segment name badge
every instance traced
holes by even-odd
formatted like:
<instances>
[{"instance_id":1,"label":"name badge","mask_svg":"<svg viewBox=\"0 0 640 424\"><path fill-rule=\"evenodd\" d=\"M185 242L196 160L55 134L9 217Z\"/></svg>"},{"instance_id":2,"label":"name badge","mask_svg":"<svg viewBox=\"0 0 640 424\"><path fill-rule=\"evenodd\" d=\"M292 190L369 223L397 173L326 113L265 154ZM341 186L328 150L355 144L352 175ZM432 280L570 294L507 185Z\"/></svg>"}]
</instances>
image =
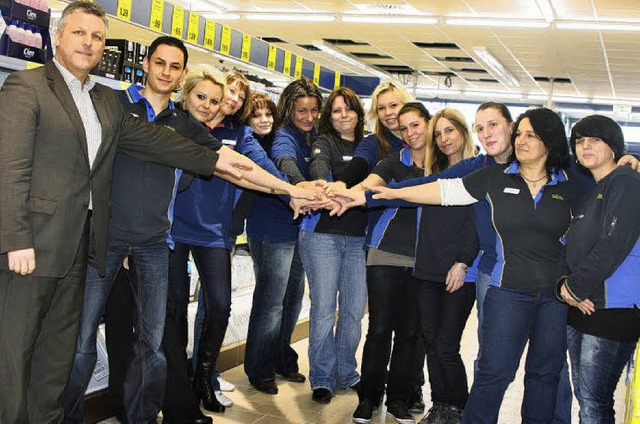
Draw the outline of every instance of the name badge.
<instances>
[{"instance_id":1,"label":"name badge","mask_svg":"<svg viewBox=\"0 0 640 424\"><path fill-rule=\"evenodd\" d=\"M226 146L235 147L237 143L236 140L230 139L222 139L221 142Z\"/></svg>"},{"instance_id":2,"label":"name badge","mask_svg":"<svg viewBox=\"0 0 640 424\"><path fill-rule=\"evenodd\" d=\"M346 162L349 161L351 161L353 157L351 156L342 156L342 160Z\"/></svg>"},{"instance_id":3,"label":"name badge","mask_svg":"<svg viewBox=\"0 0 640 424\"><path fill-rule=\"evenodd\" d=\"M506 187L503 192L508 194L512 194L516 195L520 193L520 190L516 188L512 188Z\"/></svg>"}]
</instances>

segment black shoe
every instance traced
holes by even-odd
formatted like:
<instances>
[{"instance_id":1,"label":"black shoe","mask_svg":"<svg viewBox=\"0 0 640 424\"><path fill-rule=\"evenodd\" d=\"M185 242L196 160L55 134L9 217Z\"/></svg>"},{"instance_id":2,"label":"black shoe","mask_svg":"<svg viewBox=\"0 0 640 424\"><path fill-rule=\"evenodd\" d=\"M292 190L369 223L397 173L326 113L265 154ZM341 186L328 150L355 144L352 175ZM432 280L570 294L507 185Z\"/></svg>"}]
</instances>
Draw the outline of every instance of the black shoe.
<instances>
[{"instance_id":1,"label":"black shoe","mask_svg":"<svg viewBox=\"0 0 640 424\"><path fill-rule=\"evenodd\" d=\"M316 402L321 403L327 404L330 403L333 396L331 391L329 389L323 388L318 388L313 390L312 396L312 400Z\"/></svg>"},{"instance_id":2,"label":"black shoe","mask_svg":"<svg viewBox=\"0 0 640 424\"><path fill-rule=\"evenodd\" d=\"M441 422L447 424L462 424L462 409L451 405L447 405L445 411L445 420Z\"/></svg>"},{"instance_id":3,"label":"black shoe","mask_svg":"<svg viewBox=\"0 0 640 424\"><path fill-rule=\"evenodd\" d=\"M420 414L424 413L425 407L424 400L423 402L422 387L414 389L408 396L406 404L409 412L413 414Z\"/></svg>"},{"instance_id":4,"label":"black shoe","mask_svg":"<svg viewBox=\"0 0 640 424\"><path fill-rule=\"evenodd\" d=\"M278 389L277 385L274 380L266 380L268 381L263 381L255 383L252 383L252 386L257 390L263 393L268 394L274 395L278 393Z\"/></svg>"},{"instance_id":5,"label":"black shoe","mask_svg":"<svg viewBox=\"0 0 640 424\"><path fill-rule=\"evenodd\" d=\"M359 424L367 424L371 422L373 412L376 408L372 402L366 399L361 401L356 409L353 414L353 422Z\"/></svg>"},{"instance_id":6,"label":"black shoe","mask_svg":"<svg viewBox=\"0 0 640 424\"><path fill-rule=\"evenodd\" d=\"M214 423L212 418L207 416L203 416L194 420L182 421L169 421L163 418L162 423L163 424L210 424Z\"/></svg>"},{"instance_id":7,"label":"black shoe","mask_svg":"<svg viewBox=\"0 0 640 424\"><path fill-rule=\"evenodd\" d=\"M448 406L438 402L434 402L433 406L429 410L425 416L421 419L420 424L442 424L446 422L447 418L447 410Z\"/></svg>"},{"instance_id":8,"label":"black shoe","mask_svg":"<svg viewBox=\"0 0 640 424\"><path fill-rule=\"evenodd\" d=\"M408 412L407 407L403 401L399 400L393 400L387 404L387 414L396 420L397 423L402 424L415 424L415 420L413 416Z\"/></svg>"},{"instance_id":9,"label":"black shoe","mask_svg":"<svg viewBox=\"0 0 640 424\"><path fill-rule=\"evenodd\" d=\"M292 372L288 373L278 373L281 377L290 382L299 383L303 383L306 381L306 377L302 374L298 372Z\"/></svg>"},{"instance_id":10,"label":"black shoe","mask_svg":"<svg viewBox=\"0 0 640 424\"><path fill-rule=\"evenodd\" d=\"M215 395L215 392L211 384L211 377L213 373L213 365L204 361L200 361L198 364L193 384L195 394L202 402L204 409L211 412L222 413L225 411L225 407L218 401Z\"/></svg>"}]
</instances>

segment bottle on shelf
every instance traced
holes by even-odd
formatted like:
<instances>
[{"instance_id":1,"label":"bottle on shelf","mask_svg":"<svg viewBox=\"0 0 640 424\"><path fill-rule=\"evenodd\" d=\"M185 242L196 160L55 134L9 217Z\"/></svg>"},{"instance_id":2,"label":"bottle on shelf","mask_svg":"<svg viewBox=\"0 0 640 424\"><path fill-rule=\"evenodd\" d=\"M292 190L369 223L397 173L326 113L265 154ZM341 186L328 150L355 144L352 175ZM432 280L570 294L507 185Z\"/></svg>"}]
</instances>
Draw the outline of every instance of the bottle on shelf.
<instances>
[{"instance_id":1,"label":"bottle on shelf","mask_svg":"<svg viewBox=\"0 0 640 424\"><path fill-rule=\"evenodd\" d=\"M25 23L19 22L17 26L16 37L15 41L18 43L22 44L26 44L26 31L24 27Z\"/></svg>"},{"instance_id":2,"label":"bottle on shelf","mask_svg":"<svg viewBox=\"0 0 640 424\"><path fill-rule=\"evenodd\" d=\"M37 49L42 49L43 47L42 34L41 36L40 29L37 27L35 27L34 40L34 47L39 48Z\"/></svg>"},{"instance_id":3,"label":"bottle on shelf","mask_svg":"<svg viewBox=\"0 0 640 424\"><path fill-rule=\"evenodd\" d=\"M28 24L25 24L25 44L32 47L35 47L35 37L32 26Z\"/></svg>"},{"instance_id":4,"label":"bottle on shelf","mask_svg":"<svg viewBox=\"0 0 640 424\"><path fill-rule=\"evenodd\" d=\"M17 24L15 19L11 20L10 24L7 28L6 33L9 38L13 41L16 41L17 33Z\"/></svg>"}]
</instances>

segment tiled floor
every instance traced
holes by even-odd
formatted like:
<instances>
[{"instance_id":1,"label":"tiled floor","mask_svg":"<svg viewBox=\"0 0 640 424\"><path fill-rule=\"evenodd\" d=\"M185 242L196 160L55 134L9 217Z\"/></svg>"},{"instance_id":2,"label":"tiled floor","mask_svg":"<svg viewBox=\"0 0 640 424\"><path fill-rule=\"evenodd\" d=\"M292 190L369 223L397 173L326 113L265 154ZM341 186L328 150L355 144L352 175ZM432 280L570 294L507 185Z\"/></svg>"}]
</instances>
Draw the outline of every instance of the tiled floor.
<instances>
[{"instance_id":1,"label":"tiled floor","mask_svg":"<svg viewBox=\"0 0 640 424\"><path fill-rule=\"evenodd\" d=\"M352 391L338 391L329 406L311 402L311 393L308 383L298 385L278 379L279 394L274 396L263 394L251 388L241 366L222 373L224 378L236 385L235 391L226 395L235 402L224 414L211 414L216 424L247 423L269 424L274 423L293 423L342 424L351 423L351 415L357 405L357 395ZM523 391L523 371L521 367L516 376L516 380L509 388L505 396L499 419L499 424L514 424L520 422L520 407ZM475 309L467 324L462 342L462 356L465 363L471 384L471 371L477 348ZM616 392L616 422L623 422L625 389L623 377ZM294 345L300 356L300 364L301 372L308 376L307 346L309 342L305 339ZM387 418L383 409L374 414L373 424L396 422L391 418ZM429 408L429 384L424 386L424 398ZM573 422L578 424L577 413L577 404L574 400L573 411ZM103 422L102 424L117 424L115 418ZM366 329L366 316L362 326ZM361 350L357 357L361 359ZM363 340L366 333L363 329ZM416 415L418 421L422 417Z\"/></svg>"}]
</instances>

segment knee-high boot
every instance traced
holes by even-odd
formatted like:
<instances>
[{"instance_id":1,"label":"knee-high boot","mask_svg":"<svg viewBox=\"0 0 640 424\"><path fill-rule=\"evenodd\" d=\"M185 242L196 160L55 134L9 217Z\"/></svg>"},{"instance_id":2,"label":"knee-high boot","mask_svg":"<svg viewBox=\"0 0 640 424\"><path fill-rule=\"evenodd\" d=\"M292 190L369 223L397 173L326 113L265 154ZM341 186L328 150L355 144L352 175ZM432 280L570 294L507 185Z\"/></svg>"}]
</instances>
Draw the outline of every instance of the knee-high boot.
<instances>
[{"instance_id":1,"label":"knee-high boot","mask_svg":"<svg viewBox=\"0 0 640 424\"><path fill-rule=\"evenodd\" d=\"M196 395L202 400L204 409L213 412L224 412L225 408L217 399L211 383L212 377L215 370L216 361L218 357L226 331L227 323L211 323L205 322L203 329L198 351L198 361L194 381L194 388Z\"/></svg>"}]
</instances>

